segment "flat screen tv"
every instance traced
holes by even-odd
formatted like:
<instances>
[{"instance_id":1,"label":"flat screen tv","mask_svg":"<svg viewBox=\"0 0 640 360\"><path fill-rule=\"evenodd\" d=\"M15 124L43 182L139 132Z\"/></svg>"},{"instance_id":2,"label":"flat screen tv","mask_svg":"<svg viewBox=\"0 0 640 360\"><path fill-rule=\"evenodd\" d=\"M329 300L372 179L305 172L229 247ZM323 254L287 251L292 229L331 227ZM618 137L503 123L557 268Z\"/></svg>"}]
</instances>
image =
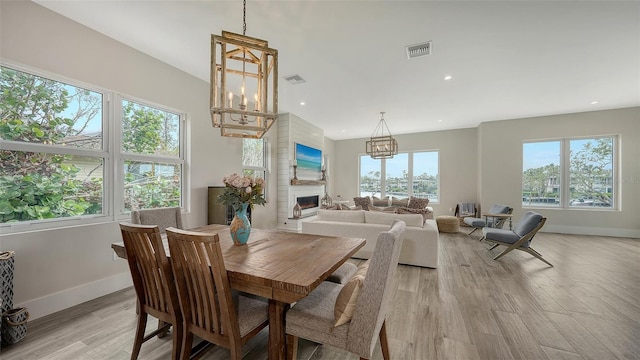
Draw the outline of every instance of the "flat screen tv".
<instances>
[{"instance_id":1,"label":"flat screen tv","mask_svg":"<svg viewBox=\"0 0 640 360\"><path fill-rule=\"evenodd\" d=\"M297 177L301 180L318 180L321 178L322 158L322 151L318 149L298 143L295 143L295 158L297 165Z\"/></svg>"}]
</instances>

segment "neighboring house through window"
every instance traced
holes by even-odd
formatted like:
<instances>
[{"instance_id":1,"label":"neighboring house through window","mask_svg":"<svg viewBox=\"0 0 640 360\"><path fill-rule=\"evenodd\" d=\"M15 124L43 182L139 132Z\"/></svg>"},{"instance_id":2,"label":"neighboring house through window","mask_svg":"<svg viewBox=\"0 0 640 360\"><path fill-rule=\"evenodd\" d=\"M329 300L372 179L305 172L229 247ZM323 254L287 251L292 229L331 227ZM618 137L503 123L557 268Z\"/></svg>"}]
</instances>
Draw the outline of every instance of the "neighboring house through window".
<instances>
[{"instance_id":1,"label":"neighboring house through window","mask_svg":"<svg viewBox=\"0 0 640 360\"><path fill-rule=\"evenodd\" d=\"M613 209L617 207L616 199L618 190L615 179L617 158L616 153L617 136L592 138L573 138L545 141L532 141L523 143L522 206L527 207L548 207L584 209L593 207Z\"/></svg>"}]
</instances>

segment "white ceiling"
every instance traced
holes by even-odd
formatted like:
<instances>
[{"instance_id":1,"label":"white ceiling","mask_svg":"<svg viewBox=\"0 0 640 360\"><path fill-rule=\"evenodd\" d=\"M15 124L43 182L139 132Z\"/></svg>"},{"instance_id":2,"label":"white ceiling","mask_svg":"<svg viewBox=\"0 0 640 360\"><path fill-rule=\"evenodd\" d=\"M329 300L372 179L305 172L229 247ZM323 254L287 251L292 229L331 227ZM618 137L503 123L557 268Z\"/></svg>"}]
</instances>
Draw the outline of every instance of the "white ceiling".
<instances>
[{"instance_id":1,"label":"white ceiling","mask_svg":"<svg viewBox=\"0 0 640 360\"><path fill-rule=\"evenodd\" d=\"M371 136L383 110L389 127L394 134L474 127L480 122L635 106L640 106L640 2L594 1L331 1L266 1L247 2L247 35L268 40L269 46L279 50L279 112L291 112L324 129L325 136L337 140ZM210 58L210 35L227 31L242 33L242 1L133 1L99 0L84 1L36 0L37 3L208 82ZM411 60L406 59L405 46L433 40L433 55ZM297 85L290 85L281 77L298 73L307 82Z\"/></svg>"}]
</instances>

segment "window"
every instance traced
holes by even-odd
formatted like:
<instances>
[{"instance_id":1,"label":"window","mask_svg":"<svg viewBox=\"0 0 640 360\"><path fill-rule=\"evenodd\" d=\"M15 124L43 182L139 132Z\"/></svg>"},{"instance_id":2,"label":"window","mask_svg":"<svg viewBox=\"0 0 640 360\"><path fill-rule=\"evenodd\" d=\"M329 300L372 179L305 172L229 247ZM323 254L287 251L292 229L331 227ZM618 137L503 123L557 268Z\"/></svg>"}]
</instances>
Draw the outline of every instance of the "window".
<instances>
[{"instance_id":1,"label":"window","mask_svg":"<svg viewBox=\"0 0 640 360\"><path fill-rule=\"evenodd\" d=\"M425 152L414 152L400 153L389 159L373 159L366 155L360 155L360 196L375 196L380 197L391 196L401 198L411 196L429 198L431 202L439 202L438 151L427 151Z\"/></svg>"},{"instance_id":2,"label":"window","mask_svg":"<svg viewBox=\"0 0 640 360\"><path fill-rule=\"evenodd\" d=\"M72 81L62 81L11 66L1 65L0 73L0 170L0 226L17 225L34 225L38 228L64 225L66 220L89 222L94 218L124 214L133 208L181 205L182 197L184 154L182 150L184 115L171 111L129 100L113 103L113 111L109 111L109 99L119 98L117 94ZM115 134L122 134L114 149L110 148L108 139Z\"/></svg>"},{"instance_id":3,"label":"window","mask_svg":"<svg viewBox=\"0 0 640 360\"><path fill-rule=\"evenodd\" d=\"M102 128L104 120L105 97L103 93L34 75L2 66L0 70L0 136L2 143L0 150L0 213L1 223L30 221L100 214L105 214L105 185L103 181L107 156L102 134Z\"/></svg>"},{"instance_id":4,"label":"window","mask_svg":"<svg viewBox=\"0 0 640 360\"><path fill-rule=\"evenodd\" d=\"M527 142L523 144L523 172L522 189L523 206L528 207L587 208L594 207L613 209L616 205L614 196L616 192L614 174L616 137L600 137L598 138L580 138L535 142Z\"/></svg>"},{"instance_id":5,"label":"window","mask_svg":"<svg viewBox=\"0 0 640 360\"><path fill-rule=\"evenodd\" d=\"M258 139L243 138L242 167L244 176L250 176L267 180L267 152L266 141L264 138ZM266 187L263 189L265 198L266 200Z\"/></svg>"},{"instance_id":6,"label":"window","mask_svg":"<svg viewBox=\"0 0 640 360\"><path fill-rule=\"evenodd\" d=\"M179 114L174 113L128 100L122 100L121 149L122 154L124 179L123 185L124 193L124 211L149 208L181 206L181 190L183 161L181 157L180 141L181 137L181 118Z\"/></svg>"}]
</instances>

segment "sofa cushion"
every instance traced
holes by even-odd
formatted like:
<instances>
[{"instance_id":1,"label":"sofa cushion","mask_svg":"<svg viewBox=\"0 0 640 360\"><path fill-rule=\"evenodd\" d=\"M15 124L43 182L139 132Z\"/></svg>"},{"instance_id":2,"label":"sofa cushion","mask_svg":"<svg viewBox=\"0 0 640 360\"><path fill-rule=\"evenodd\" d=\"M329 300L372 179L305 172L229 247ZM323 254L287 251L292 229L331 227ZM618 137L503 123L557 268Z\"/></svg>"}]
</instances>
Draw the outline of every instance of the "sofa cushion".
<instances>
[{"instance_id":1,"label":"sofa cushion","mask_svg":"<svg viewBox=\"0 0 640 360\"><path fill-rule=\"evenodd\" d=\"M340 210L327 210L321 209L317 211L317 216L318 220L325 221L343 222L356 223L364 223L365 219L364 217L365 211L363 210L342 211Z\"/></svg>"},{"instance_id":2,"label":"sofa cushion","mask_svg":"<svg viewBox=\"0 0 640 360\"><path fill-rule=\"evenodd\" d=\"M423 221L424 223L427 219L432 218L432 211L429 209L425 208L419 209L404 207L400 207L395 211L399 214L419 214L423 217Z\"/></svg>"},{"instance_id":3,"label":"sofa cushion","mask_svg":"<svg viewBox=\"0 0 640 360\"><path fill-rule=\"evenodd\" d=\"M364 210L368 210L368 207L371 203L371 199L368 197L354 197L354 202L355 206L362 206L363 211Z\"/></svg>"},{"instance_id":4,"label":"sofa cushion","mask_svg":"<svg viewBox=\"0 0 640 360\"><path fill-rule=\"evenodd\" d=\"M394 220L398 219L404 221L407 227L423 227L424 221L422 215L418 214L400 214L380 212L373 212L369 211L364 214L365 219L365 223L369 223L387 225L391 226Z\"/></svg>"}]
</instances>

